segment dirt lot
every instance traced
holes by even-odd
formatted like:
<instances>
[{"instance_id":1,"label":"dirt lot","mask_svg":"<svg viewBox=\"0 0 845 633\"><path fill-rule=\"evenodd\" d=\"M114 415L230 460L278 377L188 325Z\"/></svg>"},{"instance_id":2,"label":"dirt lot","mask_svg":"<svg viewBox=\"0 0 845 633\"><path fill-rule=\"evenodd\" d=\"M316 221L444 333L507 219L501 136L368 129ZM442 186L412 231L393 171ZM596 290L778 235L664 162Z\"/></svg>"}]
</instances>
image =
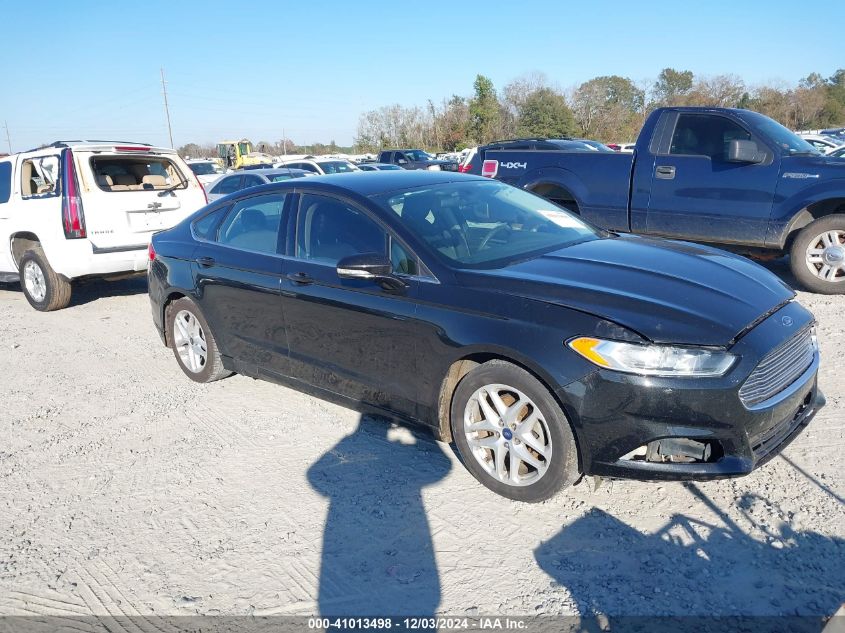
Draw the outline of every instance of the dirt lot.
<instances>
[{"instance_id":1,"label":"dirt lot","mask_svg":"<svg viewBox=\"0 0 845 633\"><path fill-rule=\"evenodd\" d=\"M237 376L203 387L185 378L153 329L143 279L81 287L70 309L48 315L32 311L16 286L0 286L0 371L3 400L0 410L0 614L104 615L385 613L502 614L833 614L845 599L845 513L842 453L845 446L844 297L799 296L819 319L823 359L820 382L829 404L797 441L766 467L743 479L687 485L612 481L596 490L584 483L544 505L520 505L492 495L468 474L449 447L428 437L282 387Z\"/></svg>"}]
</instances>

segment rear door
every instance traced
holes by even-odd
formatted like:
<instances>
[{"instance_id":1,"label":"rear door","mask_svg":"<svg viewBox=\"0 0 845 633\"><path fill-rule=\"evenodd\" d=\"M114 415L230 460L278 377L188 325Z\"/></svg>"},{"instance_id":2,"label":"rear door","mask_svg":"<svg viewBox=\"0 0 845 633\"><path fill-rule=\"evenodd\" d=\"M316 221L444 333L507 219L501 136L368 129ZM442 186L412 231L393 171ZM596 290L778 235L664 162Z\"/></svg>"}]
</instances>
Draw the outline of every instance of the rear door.
<instances>
[{"instance_id":1,"label":"rear door","mask_svg":"<svg viewBox=\"0 0 845 633\"><path fill-rule=\"evenodd\" d=\"M766 161L760 164L726 162L727 143L734 139L755 141L761 150L767 150L766 145L738 122L723 115L683 113L678 114L669 145L659 149L651 175L651 189L646 221L645 233L704 242L762 244L766 237L778 178L779 162L770 149Z\"/></svg>"},{"instance_id":2,"label":"rear door","mask_svg":"<svg viewBox=\"0 0 845 633\"><path fill-rule=\"evenodd\" d=\"M288 195L279 192L243 197L219 213L221 217L203 240L199 238L192 265L196 287L200 290L199 303L217 340L222 354L234 359L239 365L238 371L251 375L262 372L287 375L287 343L280 296L282 257L278 254L279 230Z\"/></svg>"},{"instance_id":3,"label":"rear door","mask_svg":"<svg viewBox=\"0 0 845 633\"><path fill-rule=\"evenodd\" d=\"M119 151L86 150L74 152L75 164L81 180L85 218L89 237L95 253L145 248L153 232L169 228L206 204L205 196L196 178L187 166L173 153L148 153L135 150Z\"/></svg>"}]
</instances>

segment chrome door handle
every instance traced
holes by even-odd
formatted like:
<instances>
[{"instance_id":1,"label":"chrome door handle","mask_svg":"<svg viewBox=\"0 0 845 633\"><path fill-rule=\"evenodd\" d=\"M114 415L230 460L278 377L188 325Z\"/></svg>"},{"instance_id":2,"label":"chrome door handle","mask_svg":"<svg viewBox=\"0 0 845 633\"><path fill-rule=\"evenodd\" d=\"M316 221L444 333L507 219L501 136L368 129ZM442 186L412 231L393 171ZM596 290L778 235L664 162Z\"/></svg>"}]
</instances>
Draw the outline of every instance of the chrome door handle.
<instances>
[{"instance_id":1,"label":"chrome door handle","mask_svg":"<svg viewBox=\"0 0 845 633\"><path fill-rule=\"evenodd\" d=\"M660 179L674 179L676 171L676 168L673 166L657 166L655 172L656 177Z\"/></svg>"}]
</instances>

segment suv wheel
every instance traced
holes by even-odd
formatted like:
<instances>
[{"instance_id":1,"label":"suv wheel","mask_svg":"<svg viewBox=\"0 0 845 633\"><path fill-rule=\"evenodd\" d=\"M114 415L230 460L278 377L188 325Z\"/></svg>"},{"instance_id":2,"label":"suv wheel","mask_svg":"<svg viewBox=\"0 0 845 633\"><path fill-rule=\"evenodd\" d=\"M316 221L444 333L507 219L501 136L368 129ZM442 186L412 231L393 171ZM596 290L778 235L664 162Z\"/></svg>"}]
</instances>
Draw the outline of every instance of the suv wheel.
<instances>
[{"instance_id":1,"label":"suv wheel","mask_svg":"<svg viewBox=\"0 0 845 633\"><path fill-rule=\"evenodd\" d=\"M838 294L845 293L845 214L834 214L814 221L802 229L794 241L790 251L790 264L793 274L802 285L811 291L824 294Z\"/></svg>"},{"instance_id":2,"label":"suv wheel","mask_svg":"<svg viewBox=\"0 0 845 633\"><path fill-rule=\"evenodd\" d=\"M233 373L225 369L214 338L204 317L194 302L187 298L182 298L170 303L167 312L167 329L168 339L180 367L186 375L194 381L204 383L216 381Z\"/></svg>"},{"instance_id":3,"label":"suv wheel","mask_svg":"<svg viewBox=\"0 0 845 633\"><path fill-rule=\"evenodd\" d=\"M42 250L39 248L26 251L20 260L19 267L20 284L25 296L32 307L40 311L52 311L62 309L68 306L71 298L71 285L69 281L55 272L50 265Z\"/></svg>"},{"instance_id":4,"label":"suv wheel","mask_svg":"<svg viewBox=\"0 0 845 633\"><path fill-rule=\"evenodd\" d=\"M526 371L505 361L493 360L476 367L461 380L453 396L451 407L451 423L454 438L464 463L470 472L484 485L502 496L523 502L538 502L551 497L578 478L578 462L575 441L567 418L546 387Z\"/></svg>"}]
</instances>

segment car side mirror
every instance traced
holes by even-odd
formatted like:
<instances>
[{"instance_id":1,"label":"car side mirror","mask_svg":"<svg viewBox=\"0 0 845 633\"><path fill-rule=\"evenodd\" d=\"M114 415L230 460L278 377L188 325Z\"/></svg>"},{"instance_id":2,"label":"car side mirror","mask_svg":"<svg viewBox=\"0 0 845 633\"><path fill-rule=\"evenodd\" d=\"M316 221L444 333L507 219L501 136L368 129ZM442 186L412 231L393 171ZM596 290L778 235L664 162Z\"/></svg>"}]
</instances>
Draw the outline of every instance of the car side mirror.
<instances>
[{"instance_id":1,"label":"car side mirror","mask_svg":"<svg viewBox=\"0 0 845 633\"><path fill-rule=\"evenodd\" d=\"M389 259L381 253L364 253L349 256L341 259L337 264L336 268L338 276L343 279L372 280L388 290L397 290L408 286L405 282L393 275L393 268Z\"/></svg>"},{"instance_id":2,"label":"car side mirror","mask_svg":"<svg viewBox=\"0 0 845 633\"><path fill-rule=\"evenodd\" d=\"M735 163L761 163L766 159L766 154L760 150L756 142L751 140L737 140L728 141L727 161Z\"/></svg>"}]
</instances>

